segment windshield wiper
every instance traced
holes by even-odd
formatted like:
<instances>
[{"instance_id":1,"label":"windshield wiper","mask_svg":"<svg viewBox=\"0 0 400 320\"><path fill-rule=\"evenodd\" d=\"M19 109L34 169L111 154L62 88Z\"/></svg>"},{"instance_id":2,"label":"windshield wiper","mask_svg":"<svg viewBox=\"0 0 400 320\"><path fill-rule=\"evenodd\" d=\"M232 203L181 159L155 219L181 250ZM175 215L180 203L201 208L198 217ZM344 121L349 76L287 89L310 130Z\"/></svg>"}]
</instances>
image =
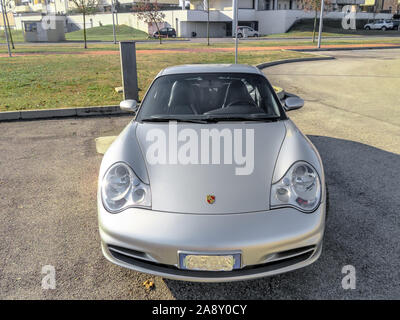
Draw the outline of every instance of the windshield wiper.
<instances>
[{"instance_id":1,"label":"windshield wiper","mask_svg":"<svg viewBox=\"0 0 400 320\"><path fill-rule=\"evenodd\" d=\"M152 116L150 117L141 119L140 121L145 122L166 122L173 121L182 122L195 123L199 123L203 124L208 123L207 119L200 119L184 118L165 116Z\"/></svg>"},{"instance_id":2,"label":"windshield wiper","mask_svg":"<svg viewBox=\"0 0 400 320\"><path fill-rule=\"evenodd\" d=\"M211 120L216 122L221 121L261 121L263 122L276 121L281 118L280 117L280 116L273 115L273 116L269 115L257 114L251 114L247 115L243 115L243 116L238 115L228 116L230 115L222 116L213 116L212 118L208 118L209 122Z\"/></svg>"}]
</instances>

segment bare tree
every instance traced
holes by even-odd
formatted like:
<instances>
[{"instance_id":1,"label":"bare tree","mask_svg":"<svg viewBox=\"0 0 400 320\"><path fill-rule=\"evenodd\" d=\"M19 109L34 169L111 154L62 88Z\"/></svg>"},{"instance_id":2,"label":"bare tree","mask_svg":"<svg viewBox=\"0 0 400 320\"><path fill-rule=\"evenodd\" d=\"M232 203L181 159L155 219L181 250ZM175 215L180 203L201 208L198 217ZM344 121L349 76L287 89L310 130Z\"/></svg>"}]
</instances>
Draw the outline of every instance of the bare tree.
<instances>
[{"instance_id":1,"label":"bare tree","mask_svg":"<svg viewBox=\"0 0 400 320\"><path fill-rule=\"evenodd\" d=\"M313 11L315 12L313 28L313 44L315 41L317 22L318 12L320 12L321 8L321 0L298 0L298 4L300 4L303 8L303 10L308 11ZM330 1L328 0L324 0L325 8L325 10L327 10L330 3Z\"/></svg>"},{"instance_id":2,"label":"bare tree","mask_svg":"<svg viewBox=\"0 0 400 320\"><path fill-rule=\"evenodd\" d=\"M391 7L391 13L396 14L398 14L400 9L400 4L399 0L385 0L388 1L384 3L386 3L388 7Z\"/></svg>"},{"instance_id":3,"label":"bare tree","mask_svg":"<svg viewBox=\"0 0 400 320\"><path fill-rule=\"evenodd\" d=\"M141 2L137 4L137 5L133 7L133 11L137 14L138 19L143 21L146 23L150 23L155 25L157 29L158 33L159 39L160 44L162 44L162 40L160 31L159 24L163 22L165 17L165 14L160 11L160 7L158 6L157 1L151 4L149 0L144 0L144 2Z\"/></svg>"},{"instance_id":4,"label":"bare tree","mask_svg":"<svg viewBox=\"0 0 400 320\"><path fill-rule=\"evenodd\" d=\"M92 14L96 12L100 0L71 0L72 2L76 7L77 11L83 15L83 24L84 44L84 48L87 49L86 25L86 15Z\"/></svg>"}]
</instances>

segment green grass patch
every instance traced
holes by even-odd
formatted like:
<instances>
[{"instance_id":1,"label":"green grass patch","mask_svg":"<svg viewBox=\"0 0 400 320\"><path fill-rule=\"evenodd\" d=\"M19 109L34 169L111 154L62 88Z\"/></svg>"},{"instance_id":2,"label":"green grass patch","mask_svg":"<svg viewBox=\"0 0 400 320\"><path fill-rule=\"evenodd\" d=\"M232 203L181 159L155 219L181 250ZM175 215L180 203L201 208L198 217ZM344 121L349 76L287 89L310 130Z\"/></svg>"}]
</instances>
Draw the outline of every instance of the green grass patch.
<instances>
[{"instance_id":1,"label":"green grass patch","mask_svg":"<svg viewBox=\"0 0 400 320\"><path fill-rule=\"evenodd\" d=\"M120 61L118 55L75 55L20 56L11 59L5 58L0 58L0 111L58 108L101 105L114 105L119 103L122 98L121 94L115 92L114 88L121 85ZM165 67L180 64L205 63L234 63L234 54L227 52L209 53L203 52L201 53L179 53L179 55L171 53L143 54L137 54L138 75L140 94L141 99L149 85L158 72ZM239 63L254 64L282 59L309 56L309 54L285 51L278 51L260 52L258 51L241 53Z\"/></svg>"},{"instance_id":2,"label":"green grass patch","mask_svg":"<svg viewBox=\"0 0 400 320\"><path fill-rule=\"evenodd\" d=\"M148 39L148 34L140 30L130 27L126 25L117 25L116 28L116 35L117 41L135 40L144 39ZM87 40L96 41L113 41L113 25L105 25L103 26L95 27L86 29L87 36ZM79 31L70 32L65 34L66 40L73 41L83 41L83 30L77 30Z\"/></svg>"},{"instance_id":3,"label":"green grass patch","mask_svg":"<svg viewBox=\"0 0 400 320\"><path fill-rule=\"evenodd\" d=\"M23 32L22 30L11 30L11 34L14 42L22 42L24 41ZM0 30L0 43L6 43L6 39L5 35L4 30Z\"/></svg>"},{"instance_id":4,"label":"green grass patch","mask_svg":"<svg viewBox=\"0 0 400 320\"><path fill-rule=\"evenodd\" d=\"M294 30L286 33L276 34L272 34L261 38L312 38L314 32L310 31L300 31ZM351 37L357 36L354 34L345 34L334 32L323 32L321 37L348 37L346 36ZM316 37L318 37L318 29L316 32Z\"/></svg>"},{"instance_id":5,"label":"green grass patch","mask_svg":"<svg viewBox=\"0 0 400 320\"><path fill-rule=\"evenodd\" d=\"M204 43L197 43L185 41L165 41L160 45L157 41L137 43L136 46L137 50L180 49L189 49L224 48L234 48L234 39L230 42L213 42L212 39L209 47ZM33 45L31 44L23 44L19 43L13 52L28 53L55 52L64 52L71 53L84 52L83 43L68 43L50 44L42 43ZM329 45L374 44L387 44L400 45L400 37L390 37L378 39L374 38L353 39L350 37L345 39L323 38L322 45ZM288 40L248 41L240 41L239 47L274 47L297 46L312 46L316 47L316 42L314 43L309 39L300 39L296 40ZM110 44L88 43L88 51L109 50L119 50L118 44ZM7 53L7 46L0 46L0 53Z\"/></svg>"}]
</instances>

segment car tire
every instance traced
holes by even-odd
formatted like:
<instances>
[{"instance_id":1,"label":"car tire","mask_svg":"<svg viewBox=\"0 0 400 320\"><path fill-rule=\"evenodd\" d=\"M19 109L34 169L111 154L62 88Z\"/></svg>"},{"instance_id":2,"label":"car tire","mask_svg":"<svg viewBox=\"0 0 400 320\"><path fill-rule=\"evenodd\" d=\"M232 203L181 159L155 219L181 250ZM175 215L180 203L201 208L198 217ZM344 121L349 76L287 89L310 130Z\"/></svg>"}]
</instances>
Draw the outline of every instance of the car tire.
<instances>
[{"instance_id":1,"label":"car tire","mask_svg":"<svg viewBox=\"0 0 400 320\"><path fill-rule=\"evenodd\" d=\"M386 31L387 29L384 25L381 29L382 31Z\"/></svg>"},{"instance_id":2,"label":"car tire","mask_svg":"<svg viewBox=\"0 0 400 320\"><path fill-rule=\"evenodd\" d=\"M237 37L240 38L242 38L244 36L240 33L238 33Z\"/></svg>"},{"instance_id":3,"label":"car tire","mask_svg":"<svg viewBox=\"0 0 400 320\"><path fill-rule=\"evenodd\" d=\"M254 34L254 37L259 37L259 35L258 34Z\"/></svg>"},{"instance_id":4,"label":"car tire","mask_svg":"<svg viewBox=\"0 0 400 320\"><path fill-rule=\"evenodd\" d=\"M366 29L364 30L370 30L370 27L368 26L364 28Z\"/></svg>"}]
</instances>

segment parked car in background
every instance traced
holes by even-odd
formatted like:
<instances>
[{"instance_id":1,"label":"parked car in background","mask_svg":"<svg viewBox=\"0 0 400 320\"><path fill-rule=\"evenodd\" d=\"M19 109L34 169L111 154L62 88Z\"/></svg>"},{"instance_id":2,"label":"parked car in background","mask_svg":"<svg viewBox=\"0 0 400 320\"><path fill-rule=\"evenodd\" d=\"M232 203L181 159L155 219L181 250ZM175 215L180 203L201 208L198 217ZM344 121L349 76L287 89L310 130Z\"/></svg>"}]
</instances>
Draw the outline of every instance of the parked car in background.
<instances>
[{"instance_id":1,"label":"parked car in background","mask_svg":"<svg viewBox=\"0 0 400 320\"><path fill-rule=\"evenodd\" d=\"M371 23L364 25L364 29L367 30L380 30L384 31L388 30L393 29L394 25L392 20L385 19L387 20L382 19Z\"/></svg>"},{"instance_id":2,"label":"parked car in background","mask_svg":"<svg viewBox=\"0 0 400 320\"><path fill-rule=\"evenodd\" d=\"M400 20L392 20L393 26L393 30L400 30Z\"/></svg>"},{"instance_id":3,"label":"parked car in background","mask_svg":"<svg viewBox=\"0 0 400 320\"><path fill-rule=\"evenodd\" d=\"M176 36L176 32L174 28L166 27L167 28L162 28L161 27L160 32L161 37L170 37L175 38ZM157 31L156 30L153 34L154 39L159 37L159 32Z\"/></svg>"},{"instance_id":4,"label":"parked car in background","mask_svg":"<svg viewBox=\"0 0 400 320\"><path fill-rule=\"evenodd\" d=\"M250 27L246 26L239 26L238 29L238 38L241 38L245 36L250 37L257 37L259 36L259 32Z\"/></svg>"}]
</instances>

